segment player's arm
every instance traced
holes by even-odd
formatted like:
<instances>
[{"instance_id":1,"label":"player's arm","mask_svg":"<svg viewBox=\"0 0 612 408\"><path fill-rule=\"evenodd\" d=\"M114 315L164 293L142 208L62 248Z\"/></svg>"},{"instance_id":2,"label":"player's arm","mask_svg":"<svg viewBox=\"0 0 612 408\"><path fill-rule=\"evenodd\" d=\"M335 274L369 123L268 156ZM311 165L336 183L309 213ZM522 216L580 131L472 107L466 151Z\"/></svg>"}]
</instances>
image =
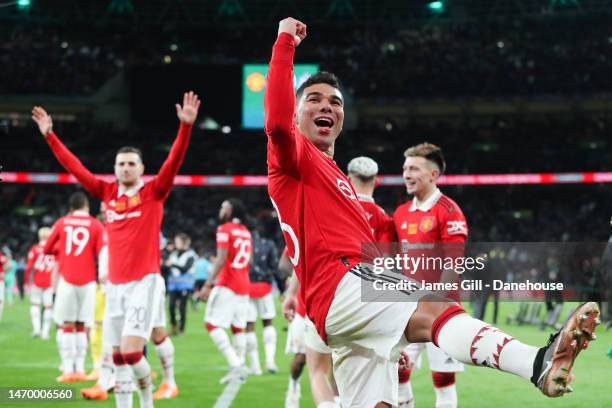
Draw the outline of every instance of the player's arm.
<instances>
[{"instance_id":1,"label":"player's arm","mask_svg":"<svg viewBox=\"0 0 612 408\"><path fill-rule=\"evenodd\" d=\"M165 198L169 193L173 185L174 179L183 161L189 142L193 123L197 117L200 101L197 94L192 91L184 94L182 106L178 104L175 105L178 118L180 122L178 133L167 158L163 164L157 176L153 181L154 188L159 198Z\"/></svg>"},{"instance_id":2,"label":"player's arm","mask_svg":"<svg viewBox=\"0 0 612 408\"><path fill-rule=\"evenodd\" d=\"M31 248L29 252L28 251L27 261L24 273L24 284L29 285L30 274L33 268L34 264L36 258L33 250Z\"/></svg>"},{"instance_id":3,"label":"player's arm","mask_svg":"<svg viewBox=\"0 0 612 408\"><path fill-rule=\"evenodd\" d=\"M200 299L206 301L209 296L217 276L228 258L228 249L226 248L218 247L215 261L213 263L207 279L205 284L202 289L201 293L199 295Z\"/></svg>"},{"instance_id":4,"label":"player's arm","mask_svg":"<svg viewBox=\"0 0 612 408\"><path fill-rule=\"evenodd\" d=\"M455 211L447 213L438 225L442 228L441 234L444 256L455 259L464 256L464 245L468 235L467 223L464 216L458 206ZM455 283L460 275L455 269L443 269L440 280L441 283Z\"/></svg>"},{"instance_id":5,"label":"player's arm","mask_svg":"<svg viewBox=\"0 0 612 408\"><path fill-rule=\"evenodd\" d=\"M60 227L59 228L57 221L53 226L50 234L45 244L43 252L46 254L56 255L56 250L57 250L56 246L59 239L59 235Z\"/></svg>"},{"instance_id":6,"label":"player's arm","mask_svg":"<svg viewBox=\"0 0 612 408\"><path fill-rule=\"evenodd\" d=\"M297 293L299 289L299 282L296 275L294 270L290 278L285 300L283 302L282 307L283 315L287 321L292 321L295 316L297 305Z\"/></svg>"},{"instance_id":7,"label":"player's arm","mask_svg":"<svg viewBox=\"0 0 612 408\"><path fill-rule=\"evenodd\" d=\"M288 170L295 167L297 155L297 147L295 137L294 115L296 103L293 80L294 75L293 68L293 63L295 48L306 36L306 25L292 18L286 18L279 23L278 36L274 45L268 71L264 97L264 105L265 117L264 130L269 139L270 146L275 152L272 159L279 166Z\"/></svg>"},{"instance_id":8,"label":"player's arm","mask_svg":"<svg viewBox=\"0 0 612 408\"><path fill-rule=\"evenodd\" d=\"M41 133L50 147L53 153L62 166L77 179L82 186L91 194L96 197L102 198L103 191L105 182L96 178L80 161L59 139L52 129L53 125L51 116L41 107L37 106L32 109L32 118L38 126Z\"/></svg>"}]
</instances>

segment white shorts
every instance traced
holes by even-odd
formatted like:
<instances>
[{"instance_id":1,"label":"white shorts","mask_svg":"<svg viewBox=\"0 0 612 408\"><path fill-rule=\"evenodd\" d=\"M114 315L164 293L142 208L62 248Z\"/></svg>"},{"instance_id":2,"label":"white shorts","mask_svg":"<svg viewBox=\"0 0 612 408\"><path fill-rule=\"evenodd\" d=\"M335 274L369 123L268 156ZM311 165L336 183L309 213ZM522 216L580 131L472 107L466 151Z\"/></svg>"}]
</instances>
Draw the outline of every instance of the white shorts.
<instances>
[{"instance_id":1,"label":"white shorts","mask_svg":"<svg viewBox=\"0 0 612 408\"><path fill-rule=\"evenodd\" d=\"M56 298L54 308L54 320L61 323L68 322L83 322L88 327L92 327L95 314L95 280L84 285L74 285L60 278L57 289Z\"/></svg>"},{"instance_id":2,"label":"white shorts","mask_svg":"<svg viewBox=\"0 0 612 408\"><path fill-rule=\"evenodd\" d=\"M235 293L229 288L221 286L215 286L212 290L206 306L204 321L217 327L228 328L231 326L242 329L246 328L249 299L247 295L239 295Z\"/></svg>"},{"instance_id":3,"label":"white shorts","mask_svg":"<svg viewBox=\"0 0 612 408\"><path fill-rule=\"evenodd\" d=\"M285 351L286 354L306 354L305 345L305 318L302 316L296 313L294 318L289 324L287 336L287 341Z\"/></svg>"},{"instance_id":4,"label":"white shorts","mask_svg":"<svg viewBox=\"0 0 612 408\"><path fill-rule=\"evenodd\" d=\"M319 353L324 354L331 354L332 350L330 347L325 344L319 335L313 323L306 316L305 321L305 329L304 342L306 347Z\"/></svg>"},{"instance_id":5,"label":"white shorts","mask_svg":"<svg viewBox=\"0 0 612 408\"><path fill-rule=\"evenodd\" d=\"M48 308L53 306L53 288L51 287L46 288L42 288L32 285L31 290L30 297L30 301L32 305L41 305Z\"/></svg>"},{"instance_id":6,"label":"white shorts","mask_svg":"<svg viewBox=\"0 0 612 408\"><path fill-rule=\"evenodd\" d=\"M247 312L247 323L255 322L258 316L263 320L271 320L276 316L276 312L273 295L270 293L260 298L250 298L248 307Z\"/></svg>"},{"instance_id":7,"label":"white shorts","mask_svg":"<svg viewBox=\"0 0 612 408\"><path fill-rule=\"evenodd\" d=\"M165 327L166 320L165 313L165 284L162 276L158 273L151 273L136 281L120 284L106 284L106 304L103 323L103 342L115 346L120 346L121 337L128 336L137 336L149 341L153 328Z\"/></svg>"},{"instance_id":8,"label":"white shorts","mask_svg":"<svg viewBox=\"0 0 612 408\"><path fill-rule=\"evenodd\" d=\"M428 360L430 370L440 372L460 372L464 371L464 365L459 361L451 357L438 347L430 342L427 343L410 343L404 350L408 355L415 368L420 370L422 359L422 353L426 348Z\"/></svg>"},{"instance_id":9,"label":"white shorts","mask_svg":"<svg viewBox=\"0 0 612 408\"><path fill-rule=\"evenodd\" d=\"M5 294L5 282L4 280L0 280L0 304L2 304L4 300Z\"/></svg>"},{"instance_id":10,"label":"white shorts","mask_svg":"<svg viewBox=\"0 0 612 408\"><path fill-rule=\"evenodd\" d=\"M408 345L404 332L409 320L417 307L419 299L430 293L422 290L395 294L404 301L386 301L388 296L372 290L372 280L379 278L369 267L358 265L346 274L338 285L326 319L325 326L328 343L332 350L333 368L343 407L373 407L379 402L386 402L394 407L398 406L398 363L400 352ZM365 290L367 301L363 301L362 284Z\"/></svg>"}]
</instances>

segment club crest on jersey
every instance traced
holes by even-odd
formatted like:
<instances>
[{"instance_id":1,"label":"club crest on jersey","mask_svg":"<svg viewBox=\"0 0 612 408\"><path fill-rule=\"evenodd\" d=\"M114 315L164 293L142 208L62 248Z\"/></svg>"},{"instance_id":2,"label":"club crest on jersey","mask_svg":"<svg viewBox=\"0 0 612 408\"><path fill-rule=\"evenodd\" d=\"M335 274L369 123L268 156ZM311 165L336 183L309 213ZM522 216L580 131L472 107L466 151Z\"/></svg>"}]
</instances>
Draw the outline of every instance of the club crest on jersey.
<instances>
[{"instance_id":1,"label":"club crest on jersey","mask_svg":"<svg viewBox=\"0 0 612 408\"><path fill-rule=\"evenodd\" d=\"M134 207L140 204L141 202L140 198L138 194L136 194L136 195L129 198L128 201L128 206L130 207Z\"/></svg>"},{"instance_id":2,"label":"club crest on jersey","mask_svg":"<svg viewBox=\"0 0 612 408\"><path fill-rule=\"evenodd\" d=\"M337 178L337 185L342 194L344 195L350 199L356 200L356 197L351 187L348 182L339 178Z\"/></svg>"},{"instance_id":3,"label":"club crest on jersey","mask_svg":"<svg viewBox=\"0 0 612 408\"><path fill-rule=\"evenodd\" d=\"M467 226L465 221L448 221L447 224L447 233L450 235L467 235Z\"/></svg>"},{"instance_id":4,"label":"club crest on jersey","mask_svg":"<svg viewBox=\"0 0 612 408\"><path fill-rule=\"evenodd\" d=\"M426 233L432 230L435 225L435 218L432 216L427 216L423 217L419 225L419 229L421 232Z\"/></svg>"}]
</instances>

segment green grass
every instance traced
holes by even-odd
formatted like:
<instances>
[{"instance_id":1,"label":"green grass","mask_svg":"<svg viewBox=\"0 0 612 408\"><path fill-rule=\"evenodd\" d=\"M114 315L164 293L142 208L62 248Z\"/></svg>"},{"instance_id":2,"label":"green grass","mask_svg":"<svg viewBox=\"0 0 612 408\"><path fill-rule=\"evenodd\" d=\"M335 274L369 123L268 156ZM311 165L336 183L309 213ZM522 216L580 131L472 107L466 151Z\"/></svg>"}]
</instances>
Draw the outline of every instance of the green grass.
<instances>
[{"instance_id":1,"label":"green grass","mask_svg":"<svg viewBox=\"0 0 612 408\"><path fill-rule=\"evenodd\" d=\"M566 397L558 399L546 399L529 383L518 377L486 368L466 367L466 371L458 375L457 382L460 407L567 407L612 407L612 393L609 379L612 372L612 360L605 355L612 342L612 333L601 329L598 334L599 340L593 343L580 357L574 371L577 379L574 385L576 392ZM56 387L55 378L58 374L59 359L54 340L46 342L29 337L31 331L28 305L18 303L13 306L5 308L4 319L0 324L0 387ZM224 388L217 382L226 372L225 361L215 348L201 324L203 313L203 307L199 312L189 311L186 336L173 338L176 349L176 376L180 389L179 399L157 402L156 407L211 407ZM276 322L279 335L277 362L281 371L275 375L266 374L260 377L250 377L240 390L232 407L282 407L288 380L288 369L291 356L283 355L287 324L278 316ZM541 345L548 339L548 333L533 327L505 325L505 317L518 309L518 303L502 303L499 326L526 343ZM434 395L428 370L424 369L413 373L412 378L417 408L434 407ZM79 397L77 402L26 402L12 405L5 401L0 401L0 407L72 407L79 406L114 407L113 396L107 402L86 402ZM306 370L302 378L302 407L313 407ZM158 359L150 346L149 358L154 369L161 374ZM562 316L570 309L568 304ZM73 387L78 394L78 386Z\"/></svg>"}]
</instances>

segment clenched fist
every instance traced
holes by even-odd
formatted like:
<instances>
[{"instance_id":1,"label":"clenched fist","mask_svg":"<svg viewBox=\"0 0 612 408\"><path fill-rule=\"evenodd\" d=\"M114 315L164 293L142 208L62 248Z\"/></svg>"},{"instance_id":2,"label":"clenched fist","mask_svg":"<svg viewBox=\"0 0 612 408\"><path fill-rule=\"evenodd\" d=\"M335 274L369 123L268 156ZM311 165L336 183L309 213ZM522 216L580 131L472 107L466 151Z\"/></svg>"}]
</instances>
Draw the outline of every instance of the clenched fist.
<instances>
[{"instance_id":1,"label":"clenched fist","mask_svg":"<svg viewBox=\"0 0 612 408\"><path fill-rule=\"evenodd\" d=\"M290 17L280 20L279 25L278 34L283 33L288 33L294 37L295 44L296 48L307 35L307 26L300 21Z\"/></svg>"}]
</instances>

